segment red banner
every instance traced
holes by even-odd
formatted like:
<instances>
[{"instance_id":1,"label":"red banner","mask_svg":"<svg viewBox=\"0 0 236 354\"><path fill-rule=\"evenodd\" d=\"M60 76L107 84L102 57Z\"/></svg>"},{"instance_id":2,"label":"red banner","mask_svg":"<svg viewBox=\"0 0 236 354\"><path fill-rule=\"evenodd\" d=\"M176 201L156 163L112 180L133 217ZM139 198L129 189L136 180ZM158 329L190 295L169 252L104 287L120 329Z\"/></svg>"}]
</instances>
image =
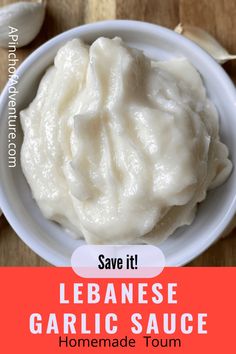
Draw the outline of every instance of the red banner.
<instances>
[{"instance_id":1,"label":"red banner","mask_svg":"<svg viewBox=\"0 0 236 354\"><path fill-rule=\"evenodd\" d=\"M216 354L224 352L228 354L235 353L235 347L236 289L235 284L236 268L166 268L161 275L150 279L87 279L81 278L74 273L71 268L51 268L0 268L2 285L0 294L1 320L1 353L8 354L22 353L26 354L49 353L124 353L144 352L157 353L212 353Z\"/></svg>"}]
</instances>

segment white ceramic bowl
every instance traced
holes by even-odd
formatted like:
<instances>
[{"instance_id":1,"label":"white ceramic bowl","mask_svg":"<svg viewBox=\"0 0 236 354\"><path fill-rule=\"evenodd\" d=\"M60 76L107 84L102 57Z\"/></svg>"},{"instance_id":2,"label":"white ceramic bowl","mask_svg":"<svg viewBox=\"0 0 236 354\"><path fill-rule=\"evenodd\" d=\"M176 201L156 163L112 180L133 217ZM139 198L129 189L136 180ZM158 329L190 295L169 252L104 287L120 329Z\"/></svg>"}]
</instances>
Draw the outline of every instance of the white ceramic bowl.
<instances>
[{"instance_id":1,"label":"white ceramic bowl","mask_svg":"<svg viewBox=\"0 0 236 354\"><path fill-rule=\"evenodd\" d=\"M231 160L236 167L236 94L234 86L222 68L208 55L195 44L170 30L151 24L133 21L106 21L82 26L72 29L57 36L40 47L23 62L18 70L19 80L17 100L17 107L18 111L27 106L35 96L37 87L40 79L48 66L51 65L58 49L67 41L73 38L78 37L89 43L93 42L98 36L105 36L109 37L120 36L129 45L143 50L149 56L154 59L165 59L184 56L188 58L201 74L210 97L215 103L220 114L220 134L223 141L229 146ZM59 266L70 264L70 257L74 249L85 241L71 239L60 226L45 219L32 198L30 190L22 173L19 156L22 138L22 133L19 124L17 134L17 168L8 168L7 150L8 146L7 108L8 94L6 87L1 95L0 106L0 149L1 153L0 166L0 205L9 222L24 242L38 254L50 263ZM171 266L182 265L190 261L201 253L218 238L231 219L236 209L236 178L234 169L230 177L224 185L208 194L207 198L200 206L194 223L190 226L181 228L161 245L167 260L167 264Z\"/></svg>"}]
</instances>

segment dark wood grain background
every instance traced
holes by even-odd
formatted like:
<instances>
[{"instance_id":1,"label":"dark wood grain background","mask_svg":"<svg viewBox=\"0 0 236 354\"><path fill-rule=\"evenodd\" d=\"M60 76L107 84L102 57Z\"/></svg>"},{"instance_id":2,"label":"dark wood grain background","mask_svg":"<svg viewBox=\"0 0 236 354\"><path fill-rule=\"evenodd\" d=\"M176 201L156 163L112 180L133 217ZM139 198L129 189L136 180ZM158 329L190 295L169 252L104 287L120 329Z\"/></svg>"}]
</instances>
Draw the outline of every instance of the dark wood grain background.
<instances>
[{"instance_id":1,"label":"dark wood grain background","mask_svg":"<svg viewBox=\"0 0 236 354\"><path fill-rule=\"evenodd\" d=\"M17 55L21 62L27 56L36 48L47 40L65 30L83 24L101 20L114 19L129 19L140 20L155 23L172 29L179 23L195 25L207 30L212 34L231 52L236 54L236 0L48 0L46 17L42 30L35 40L30 45L18 50ZM9 225L4 217L0 217L0 266L43 266L48 264L33 252L22 242ZM236 266L236 229L228 237L219 241L189 265L193 266ZM6 83L7 71L7 51L0 48L0 91ZM225 69L236 83L236 61L224 65ZM0 6L15 2L15 0L0 0Z\"/></svg>"}]
</instances>

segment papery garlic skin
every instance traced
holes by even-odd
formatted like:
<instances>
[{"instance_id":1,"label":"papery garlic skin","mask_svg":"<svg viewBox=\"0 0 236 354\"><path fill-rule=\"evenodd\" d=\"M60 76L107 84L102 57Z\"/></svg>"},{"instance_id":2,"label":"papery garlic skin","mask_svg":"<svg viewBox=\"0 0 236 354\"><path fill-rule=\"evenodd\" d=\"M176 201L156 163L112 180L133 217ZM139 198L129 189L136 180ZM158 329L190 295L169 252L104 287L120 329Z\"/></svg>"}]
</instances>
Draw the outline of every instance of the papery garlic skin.
<instances>
[{"instance_id":1,"label":"papery garlic skin","mask_svg":"<svg viewBox=\"0 0 236 354\"><path fill-rule=\"evenodd\" d=\"M203 49L211 55L219 64L223 64L228 61L236 59L236 55L229 54L227 50L212 36L209 33L202 29L194 26L190 26L184 25L184 27L181 23L175 28L175 32L176 32L183 35L197 44Z\"/></svg>"},{"instance_id":2,"label":"papery garlic skin","mask_svg":"<svg viewBox=\"0 0 236 354\"><path fill-rule=\"evenodd\" d=\"M212 103L208 100L200 75L186 59L179 59L161 62L151 62L141 51L128 48L119 38L111 39L99 38L89 47L77 39L70 41L58 51L54 64L46 73L40 84L37 95L29 107L21 112L21 123L25 134L21 154L22 169L32 190L33 196L45 217L54 220L75 233L75 237L81 237L81 231L87 242L101 244L137 242L158 243L172 234L179 226L189 224L193 221L197 204L204 199L209 188L218 186L225 181L231 171L232 165L228 158L228 149L219 140L217 111Z\"/></svg>"},{"instance_id":3,"label":"papery garlic skin","mask_svg":"<svg viewBox=\"0 0 236 354\"><path fill-rule=\"evenodd\" d=\"M28 44L36 37L40 30L44 21L45 15L45 4L41 2L18 2L0 8L0 47L7 48L10 40L9 35L9 26L18 30L18 40L16 44L15 42L16 47L22 47Z\"/></svg>"}]
</instances>

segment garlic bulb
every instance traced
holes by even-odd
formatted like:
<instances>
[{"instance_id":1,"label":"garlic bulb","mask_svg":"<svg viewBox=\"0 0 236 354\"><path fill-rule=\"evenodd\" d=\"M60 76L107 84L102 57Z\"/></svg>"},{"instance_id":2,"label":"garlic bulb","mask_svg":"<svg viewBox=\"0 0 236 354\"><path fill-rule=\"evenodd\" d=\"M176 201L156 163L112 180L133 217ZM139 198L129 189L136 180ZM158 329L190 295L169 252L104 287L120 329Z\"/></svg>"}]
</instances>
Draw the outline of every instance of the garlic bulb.
<instances>
[{"instance_id":1,"label":"garlic bulb","mask_svg":"<svg viewBox=\"0 0 236 354\"><path fill-rule=\"evenodd\" d=\"M176 32L183 35L196 43L203 49L209 53L218 63L222 64L229 60L236 59L236 55L232 55L228 53L226 49L222 47L220 43L212 36L207 32L197 27L189 26L187 26L180 24L175 28L175 32Z\"/></svg>"},{"instance_id":2,"label":"garlic bulb","mask_svg":"<svg viewBox=\"0 0 236 354\"><path fill-rule=\"evenodd\" d=\"M23 2L14 3L0 8L0 47L4 47L7 48L9 44L12 40L9 36L9 32L12 31L12 35L14 34L18 36L17 41L14 40L16 47L21 47L26 45L32 41L36 36L39 32L42 26L44 20L45 14L45 4L42 2L27 2L23 1ZM17 30L14 32L9 28L10 27Z\"/></svg>"}]
</instances>

